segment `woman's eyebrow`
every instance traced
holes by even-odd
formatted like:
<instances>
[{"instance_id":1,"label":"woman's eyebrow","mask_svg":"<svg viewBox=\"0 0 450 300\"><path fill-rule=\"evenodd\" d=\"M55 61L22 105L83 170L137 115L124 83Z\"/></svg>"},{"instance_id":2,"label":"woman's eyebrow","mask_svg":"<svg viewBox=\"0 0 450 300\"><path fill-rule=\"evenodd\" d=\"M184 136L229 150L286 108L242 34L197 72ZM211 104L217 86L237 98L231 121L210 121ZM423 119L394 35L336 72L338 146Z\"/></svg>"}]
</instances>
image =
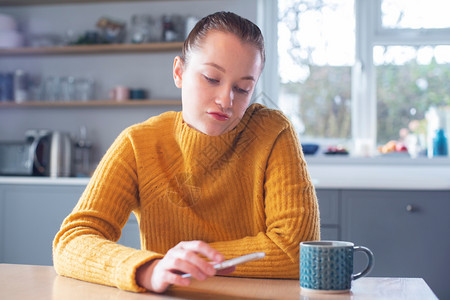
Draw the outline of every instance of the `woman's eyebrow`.
<instances>
[{"instance_id":1,"label":"woman's eyebrow","mask_svg":"<svg viewBox=\"0 0 450 300\"><path fill-rule=\"evenodd\" d=\"M226 70L222 67L215 63L211 62L206 62L208 63L204 63L204 65L208 65L213 67L223 72L224 73L226 73Z\"/></svg>"},{"instance_id":2,"label":"woman's eyebrow","mask_svg":"<svg viewBox=\"0 0 450 300\"><path fill-rule=\"evenodd\" d=\"M206 65L211 66L213 67L224 73L226 73L226 70L224 68L217 64L212 62L207 62L203 64ZM240 78L243 80L248 80L255 81L254 77L249 75L250 76L246 76Z\"/></svg>"}]
</instances>

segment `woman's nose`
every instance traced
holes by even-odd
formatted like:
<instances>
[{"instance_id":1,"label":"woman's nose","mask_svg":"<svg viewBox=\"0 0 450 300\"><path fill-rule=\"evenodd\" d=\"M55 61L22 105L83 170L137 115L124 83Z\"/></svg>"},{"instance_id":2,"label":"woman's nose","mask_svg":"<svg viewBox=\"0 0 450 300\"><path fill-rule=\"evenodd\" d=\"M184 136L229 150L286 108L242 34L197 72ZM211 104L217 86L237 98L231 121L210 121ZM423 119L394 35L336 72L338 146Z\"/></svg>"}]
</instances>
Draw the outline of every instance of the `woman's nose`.
<instances>
[{"instance_id":1,"label":"woman's nose","mask_svg":"<svg viewBox=\"0 0 450 300\"><path fill-rule=\"evenodd\" d=\"M220 92L218 96L217 95L215 103L219 105L225 110L231 108L233 104L234 94L232 88L228 87L223 87Z\"/></svg>"}]
</instances>

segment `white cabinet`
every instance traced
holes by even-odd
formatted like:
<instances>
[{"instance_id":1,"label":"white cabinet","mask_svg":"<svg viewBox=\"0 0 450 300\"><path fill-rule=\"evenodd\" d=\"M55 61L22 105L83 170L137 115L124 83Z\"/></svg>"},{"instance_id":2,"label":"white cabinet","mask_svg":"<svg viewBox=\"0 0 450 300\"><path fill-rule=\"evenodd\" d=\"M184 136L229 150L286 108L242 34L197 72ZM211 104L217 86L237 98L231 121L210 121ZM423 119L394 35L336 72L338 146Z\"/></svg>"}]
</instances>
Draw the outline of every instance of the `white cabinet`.
<instances>
[{"instance_id":1,"label":"white cabinet","mask_svg":"<svg viewBox=\"0 0 450 300\"><path fill-rule=\"evenodd\" d=\"M6 263L52 265L52 241L60 226L63 220L71 211L75 205L84 188L79 186L56 186L22 185L0 185L0 262Z\"/></svg>"}]
</instances>

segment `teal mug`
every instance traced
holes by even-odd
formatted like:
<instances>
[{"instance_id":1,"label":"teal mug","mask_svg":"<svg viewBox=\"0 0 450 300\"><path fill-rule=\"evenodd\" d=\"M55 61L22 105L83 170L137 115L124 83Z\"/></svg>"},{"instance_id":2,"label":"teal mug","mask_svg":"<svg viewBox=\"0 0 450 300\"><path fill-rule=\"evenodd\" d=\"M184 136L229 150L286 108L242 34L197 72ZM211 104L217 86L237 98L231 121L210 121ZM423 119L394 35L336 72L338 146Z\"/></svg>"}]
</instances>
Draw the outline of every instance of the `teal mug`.
<instances>
[{"instance_id":1,"label":"teal mug","mask_svg":"<svg viewBox=\"0 0 450 300\"><path fill-rule=\"evenodd\" d=\"M374 263L374 258L373 254L368 248L360 246L354 246L352 242L336 241L309 241L300 243L300 284L301 288L309 291L333 293L344 292L348 292L351 288L351 282L368 274L372 268ZM357 251L362 251L368 256L368 263L364 270L357 274L353 274L353 254Z\"/></svg>"}]
</instances>

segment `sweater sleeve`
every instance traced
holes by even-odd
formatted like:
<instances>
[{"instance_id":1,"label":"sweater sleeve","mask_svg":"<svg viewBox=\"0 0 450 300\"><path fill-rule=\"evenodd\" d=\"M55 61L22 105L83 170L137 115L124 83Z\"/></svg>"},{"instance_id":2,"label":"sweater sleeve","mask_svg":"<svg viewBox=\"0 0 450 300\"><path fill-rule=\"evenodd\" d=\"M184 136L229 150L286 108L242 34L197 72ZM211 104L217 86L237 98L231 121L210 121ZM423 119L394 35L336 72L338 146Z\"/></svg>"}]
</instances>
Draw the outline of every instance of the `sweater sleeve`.
<instances>
[{"instance_id":1,"label":"sweater sleeve","mask_svg":"<svg viewBox=\"0 0 450 300\"><path fill-rule=\"evenodd\" d=\"M132 210L138 206L138 195L136 165L132 144L126 130L115 141L103 158L76 206L69 216L65 219L53 242L53 259L55 270L61 275L101 284L108 285L131 291L145 291L135 282L135 273L137 268L146 262L163 256L157 253L129 248L116 243L120 237L121 231L127 220Z\"/></svg>"},{"instance_id":2,"label":"sweater sleeve","mask_svg":"<svg viewBox=\"0 0 450 300\"><path fill-rule=\"evenodd\" d=\"M221 252L228 258L259 251L266 252L266 258L238 266L232 276L280 278L299 278L299 243L303 241L320 239L319 209L316 196L296 134L291 125L284 130L280 133L273 147L269 157L265 173L264 194L264 200L266 220L266 231L237 240L211 243L211 246Z\"/></svg>"}]
</instances>

